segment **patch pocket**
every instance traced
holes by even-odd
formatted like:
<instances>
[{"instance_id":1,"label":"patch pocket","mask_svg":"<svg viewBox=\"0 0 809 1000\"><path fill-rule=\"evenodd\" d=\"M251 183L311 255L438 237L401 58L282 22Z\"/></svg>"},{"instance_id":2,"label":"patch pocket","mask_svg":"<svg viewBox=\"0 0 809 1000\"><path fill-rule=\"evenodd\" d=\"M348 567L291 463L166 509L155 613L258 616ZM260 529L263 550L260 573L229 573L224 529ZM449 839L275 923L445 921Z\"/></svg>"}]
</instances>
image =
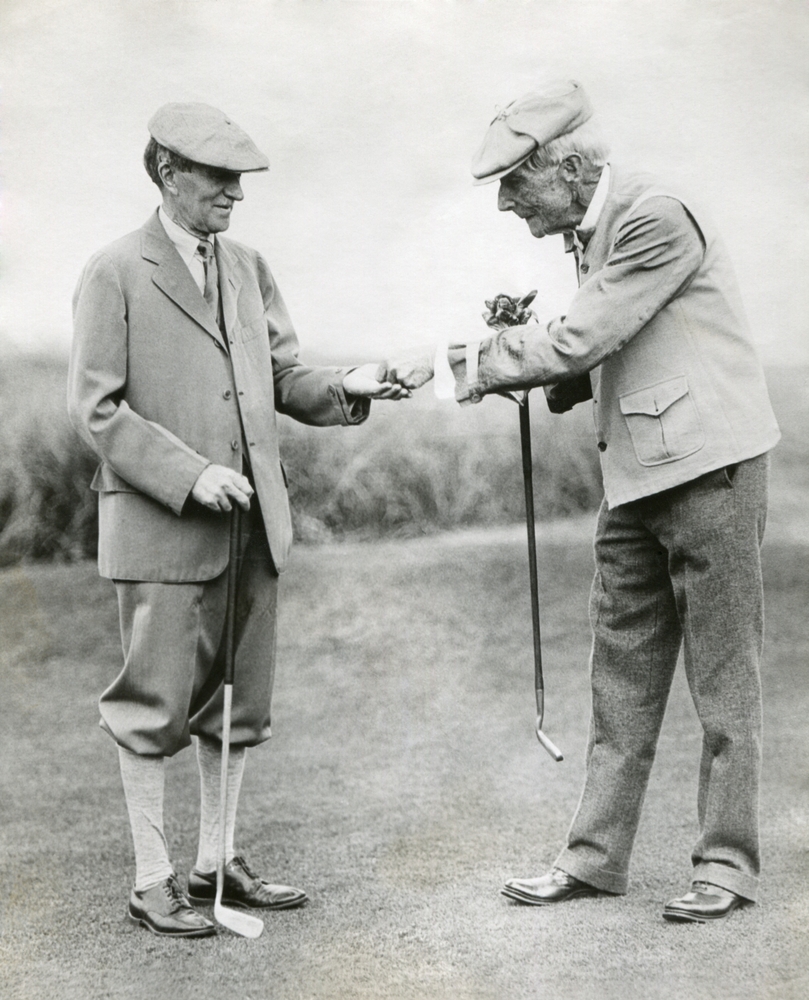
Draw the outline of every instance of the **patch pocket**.
<instances>
[{"instance_id":1,"label":"patch pocket","mask_svg":"<svg viewBox=\"0 0 809 1000\"><path fill-rule=\"evenodd\" d=\"M689 391L686 376L678 376L652 386L624 394L619 398L620 408L626 422L637 458L641 465L654 466L682 459L696 452L704 446L705 434L698 412Z\"/></svg>"}]
</instances>

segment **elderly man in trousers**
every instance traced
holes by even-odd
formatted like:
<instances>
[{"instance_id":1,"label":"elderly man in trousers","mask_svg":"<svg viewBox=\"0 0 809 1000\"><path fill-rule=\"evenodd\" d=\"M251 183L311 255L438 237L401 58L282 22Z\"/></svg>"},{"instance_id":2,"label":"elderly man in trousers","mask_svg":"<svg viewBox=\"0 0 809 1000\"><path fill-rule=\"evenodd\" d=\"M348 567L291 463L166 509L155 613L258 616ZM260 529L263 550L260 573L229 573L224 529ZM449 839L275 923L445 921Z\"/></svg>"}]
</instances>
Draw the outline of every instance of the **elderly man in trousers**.
<instances>
[{"instance_id":1,"label":"elderly man in trousers","mask_svg":"<svg viewBox=\"0 0 809 1000\"><path fill-rule=\"evenodd\" d=\"M565 844L550 873L507 881L503 894L524 904L549 905L599 893L626 894L630 857L678 654L684 644L686 674L703 733L697 808L699 835L692 852L692 885L662 910L667 921L719 920L757 897L760 869L758 807L761 744L760 660L764 620L759 550L766 516L768 452L780 438L729 258L708 216L674 186L608 161L608 148L591 120L592 108L580 84L563 80L514 101L493 120L472 165L475 184L499 181L498 208L524 219L533 238L560 233L575 261L580 285L566 315L543 323L515 326L439 353L392 360L379 375L416 389L441 365L460 403L477 402L488 393L543 385L552 411L561 412L591 397L606 494L598 516L590 609L593 637L590 665L592 702L585 785Z\"/></svg>"},{"instance_id":2,"label":"elderly man in trousers","mask_svg":"<svg viewBox=\"0 0 809 1000\"><path fill-rule=\"evenodd\" d=\"M247 749L268 740L275 653L277 576L285 567L292 537L284 470L279 455L275 410L312 425L359 424L367 418L371 398L401 398L408 390L375 381L376 365L350 369L305 366L298 360L298 342L281 294L265 261L256 251L223 237L235 203L242 200L241 173L268 170L268 160L232 119L205 104L168 104L152 116L144 163L163 203L142 228L100 250L85 267L74 297L75 331L69 378L69 409L73 423L102 459L92 487L99 493L99 569L116 582L125 666L100 699L101 725L116 742L135 850L136 877L129 901L128 917L158 935L200 938L215 933L215 925L191 905L214 902L218 843L227 565L232 557L239 565L231 741L227 786L224 903L275 910L300 906L308 899L304 891L260 879L234 849L235 814ZM164 760L191 743L196 741L201 787L200 845L185 895L171 863L163 830ZM246 511L240 552L230 553L229 514L234 504Z\"/></svg>"}]
</instances>

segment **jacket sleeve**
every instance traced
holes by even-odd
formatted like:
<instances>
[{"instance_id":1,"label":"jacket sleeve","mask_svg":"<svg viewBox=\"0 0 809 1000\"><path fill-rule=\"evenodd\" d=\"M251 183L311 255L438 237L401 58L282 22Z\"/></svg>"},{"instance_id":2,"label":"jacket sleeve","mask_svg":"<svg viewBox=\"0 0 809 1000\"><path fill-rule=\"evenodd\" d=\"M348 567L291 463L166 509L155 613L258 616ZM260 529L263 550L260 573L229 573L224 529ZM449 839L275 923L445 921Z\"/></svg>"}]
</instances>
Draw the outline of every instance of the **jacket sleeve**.
<instances>
[{"instance_id":1,"label":"jacket sleeve","mask_svg":"<svg viewBox=\"0 0 809 1000\"><path fill-rule=\"evenodd\" d=\"M73 299L74 331L68 378L68 410L72 424L106 464L127 483L180 514L197 478L209 462L166 429L134 412L123 397L127 376L127 303L115 265L104 252L94 256L84 269Z\"/></svg>"},{"instance_id":2,"label":"jacket sleeve","mask_svg":"<svg viewBox=\"0 0 809 1000\"><path fill-rule=\"evenodd\" d=\"M306 366L299 359L299 343L290 317L278 287L265 261L257 254L258 275L263 298L272 355L276 406L277 410L301 422L312 425L359 424L368 418L371 400L346 394L342 380L352 367Z\"/></svg>"},{"instance_id":3,"label":"jacket sleeve","mask_svg":"<svg viewBox=\"0 0 809 1000\"><path fill-rule=\"evenodd\" d=\"M476 401L485 393L557 383L584 375L626 344L671 300L687 287L702 263L705 249L700 232L681 203L672 197L656 196L645 201L620 226L606 264L579 288L566 315L550 322L512 327L481 340L476 384L467 384L464 352L450 352L450 361L456 380L456 398L461 402Z\"/></svg>"}]
</instances>

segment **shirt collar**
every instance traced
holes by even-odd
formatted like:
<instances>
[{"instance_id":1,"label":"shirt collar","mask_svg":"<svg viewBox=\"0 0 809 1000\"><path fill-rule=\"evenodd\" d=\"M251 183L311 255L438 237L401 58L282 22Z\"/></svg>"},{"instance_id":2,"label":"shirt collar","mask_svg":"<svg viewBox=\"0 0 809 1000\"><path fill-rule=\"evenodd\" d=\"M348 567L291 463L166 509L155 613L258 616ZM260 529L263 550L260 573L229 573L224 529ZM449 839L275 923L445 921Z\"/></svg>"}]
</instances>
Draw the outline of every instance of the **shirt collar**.
<instances>
[{"instance_id":1,"label":"shirt collar","mask_svg":"<svg viewBox=\"0 0 809 1000\"><path fill-rule=\"evenodd\" d=\"M603 169L592 198L587 208L585 215L573 235L573 240L580 249L582 248L582 237L588 237L595 230L609 192L610 172L610 166L607 162Z\"/></svg>"},{"instance_id":2,"label":"shirt collar","mask_svg":"<svg viewBox=\"0 0 809 1000\"><path fill-rule=\"evenodd\" d=\"M168 236L183 257L192 257L197 251L201 238L189 232L170 218L164 208L160 205L158 212L160 220ZM215 242L215 234L209 234L206 238L213 246Z\"/></svg>"}]
</instances>

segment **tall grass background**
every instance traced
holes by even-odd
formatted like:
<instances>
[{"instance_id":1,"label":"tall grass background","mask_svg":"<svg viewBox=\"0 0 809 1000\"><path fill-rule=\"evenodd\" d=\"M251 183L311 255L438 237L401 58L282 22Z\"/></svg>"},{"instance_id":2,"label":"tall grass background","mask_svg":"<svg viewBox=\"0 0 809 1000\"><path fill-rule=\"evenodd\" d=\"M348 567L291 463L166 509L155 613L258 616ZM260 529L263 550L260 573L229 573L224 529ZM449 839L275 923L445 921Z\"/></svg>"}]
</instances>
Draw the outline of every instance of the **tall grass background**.
<instances>
[{"instance_id":1,"label":"tall grass background","mask_svg":"<svg viewBox=\"0 0 809 1000\"><path fill-rule=\"evenodd\" d=\"M497 395L463 409L452 401L436 401L429 386L405 402L374 402L370 419L360 427L311 428L280 417L282 455L287 471L296 538L311 543L340 539L422 535L460 527L505 525L523 520L524 508L517 406ZM65 410L66 360L60 357L14 354L0 359L0 566L35 560L71 561L95 556L97 541L96 496L88 488L98 460L70 427ZM603 494L589 404L557 417L548 413L541 390L531 394L537 518L543 521L595 510ZM807 435L807 369L769 368L768 381L785 438L773 456L773 495L779 510L794 518L803 518L809 486L809 439Z\"/></svg>"}]
</instances>

